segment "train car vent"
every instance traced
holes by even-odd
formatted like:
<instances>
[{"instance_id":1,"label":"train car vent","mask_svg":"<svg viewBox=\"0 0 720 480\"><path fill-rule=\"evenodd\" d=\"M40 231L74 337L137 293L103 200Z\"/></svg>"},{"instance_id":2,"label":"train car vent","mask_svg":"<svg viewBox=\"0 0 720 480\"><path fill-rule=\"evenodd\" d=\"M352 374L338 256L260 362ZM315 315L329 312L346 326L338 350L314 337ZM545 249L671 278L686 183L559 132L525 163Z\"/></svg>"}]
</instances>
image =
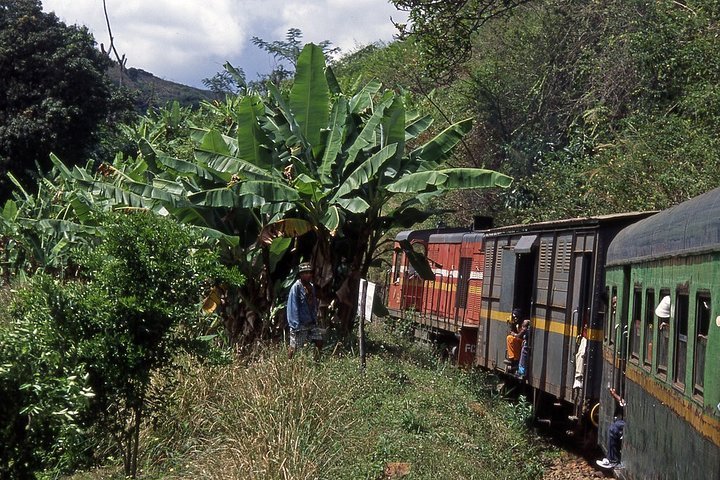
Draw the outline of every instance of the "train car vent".
<instances>
[{"instance_id":1,"label":"train car vent","mask_svg":"<svg viewBox=\"0 0 720 480\"><path fill-rule=\"evenodd\" d=\"M544 242L541 242L540 249L540 256L539 265L540 271L545 272L549 271L549 265L548 244Z\"/></svg>"},{"instance_id":2,"label":"train car vent","mask_svg":"<svg viewBox=\"0 0 720 480\"><path fill-rule=\"evenodd\" d=\"M572 247L571 242L565 242L564 248L563 265L563 271L565 272L569 272L570 270L572 251Z\"/></svg>"},{"instance_id":3,"label":"train car vent","mask_svg":"<svg viewBox=\"0 0 720 480\"><path fill-rule=\"evenodd\" d=\"M570 271L571 253L571 243L565 240L560 240L558 243L556 264L555 265L555 272L562 272L566 273Z\"/></svg>"},{"instance_id":4,"label":"train car vent","mask_svg":"<svg viewBox=\"0 0 720 480\"><path fill-rule=\"evenodd\" d=\"M494 260L495 254L494 248L488 248L486 251L484 267L485 271L489 272L491 271Z\"/></svg>"}]
</instances>

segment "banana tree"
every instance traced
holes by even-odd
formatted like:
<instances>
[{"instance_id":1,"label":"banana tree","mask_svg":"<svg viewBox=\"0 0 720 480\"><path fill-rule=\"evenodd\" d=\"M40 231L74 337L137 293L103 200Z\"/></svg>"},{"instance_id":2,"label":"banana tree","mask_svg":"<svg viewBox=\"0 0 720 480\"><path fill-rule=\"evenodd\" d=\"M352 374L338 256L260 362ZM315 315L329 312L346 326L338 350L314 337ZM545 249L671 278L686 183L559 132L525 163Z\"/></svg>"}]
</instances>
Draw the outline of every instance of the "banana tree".
<instances>
[{"instance_id":1,"label":"banana tree","mask_svg":"<svg viewBox=\"0 0 720 480\"><path fill-rule=\"evenodd\" d=\"M301 51L293 86L287 96L270 84L270 98L263 102L259 97L246 97L238 104L236 129L224 132L214 129L197 130L196 158L209 165L233 164L242 191L251 192L276 207L263 220L267 226L288 217L305 219L316 236L311 255L318 283L327 300L334 298L339 301L341 323L346 333L351 326L360 277L366 276L382 237L387 230L400 224L408 226L429 216L428 200L451 190L497 186L507 187L512 179L498 173L482 169L444 167L454 148L471 127L470 119L450 126L426 143L408 149L432 124L431 118L407 110L405 96L388 90L382 91L379 83L373 81L349 96L341 91L319 47L309 44ZM339 283L336 277L339 271L346 272Z\"/></svg>"},{"instance_id":2,"label":"banana tree","mask_svg":"<svg viewBox=\"0 0 720 480\"><path fill-rule=\"evenodd\" d=\"M82 221L75 215L74 204L78 211L88 212L90 207L86 202L81 210L82 192L77 192L59 176L57 170L53 170L39 178L36 191L30 193L8 172L8 176L16 188L12 194L12 198L7 200L0 211L0 264L3 282L8 285L12 278L43 271L61 276L65 274L73 250L90 247L99 232L87 214ZM53 161L57 160L56 156L51 156Z\"/></svg>"},{"instance_id":3,"label":"banana tree","mask_svg":"<svg viewBox=\"0 0 720 480\"><path fill-rule=\"evenodd\" d=\"M342 92L319 47L308 43L300 54L292 88L286 93L269 84L267 96L251 94L228 100L227 105L207 107L204 124L196 125L191 134L195 146L193 158L174 158L163 153L163 144L148 138L140 139L140 155L135 159L119 159L94 174L78 168L65 172L94 195L118 205L151 209L197 226L226 245L233 261L245 261L249 253L262 268L258 276L246 271L248 279L266 283L262 303L248 294L241 300L250 310L262 316L277 302L281 278L269 275L293 247L307 258L312 261L322 296L327 303L335 299L341 325L346 334L352 325L360 278L366 275L385 232L398 225L407 227L430 216L429 201L450 190L510 185L511 178L489 170L470 168L450 168L445 165L456 145L471 128L470 119L453 124L429 140L421 142L433 120L409 110L407 97L371 82L349 95Z\"/></svg>"}]
</instances>

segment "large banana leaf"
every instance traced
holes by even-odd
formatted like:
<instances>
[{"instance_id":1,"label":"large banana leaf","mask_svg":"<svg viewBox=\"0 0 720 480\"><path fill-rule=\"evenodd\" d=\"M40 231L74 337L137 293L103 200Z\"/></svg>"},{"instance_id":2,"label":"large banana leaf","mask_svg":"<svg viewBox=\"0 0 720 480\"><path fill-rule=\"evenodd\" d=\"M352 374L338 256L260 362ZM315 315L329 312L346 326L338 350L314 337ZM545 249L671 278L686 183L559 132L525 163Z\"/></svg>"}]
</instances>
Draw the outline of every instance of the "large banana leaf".
<instances>
[{"instance_id":1,"label":"large banana leaf","mask_svg":"<svg viewBox=\"0 0 720 480\"><path fill-rule=\"evenodd\" d=\"M447 177L443 187L450 190L476 188L498 187L505 188L509 187L514 179L508 176L495 171L475 168L452 168L438 171Z\"/></svg>"},{"instance_id":2,"label":"large banana leaf","mask_svg":"<svg viewBox=\"0 0 720 480\"><path fill-rule=\"evenodd\" d=\"M342 90L332 69L329 65L325 69L325 74L329 89L332 95L342 95Z\"/></svg>"},{"instance_id":3,"label":"large banana leaf","mask_svg":"<svg viewBox=\"0 0 720 480\"><path fill-rule=\"evenodd\" d=\"M422 116L416 116L411 119L407 119L406 133L405 137L406 141L414 139L418 137L429 128L432 124L434 120L430 115L424 115Z\"/></svg>"},{"instance_id":4,"label":"large banana leaf","mask_svg":"<svg viewBox=\"0 0 720 480\"><path fill-rule=\"evenodd\" d=\"M333 185L335 181L331 178L336 159L341 151L344 138L344 131L347 120L348 112L348 104L347 99L343 96L339 96L333 106L329 124L330 128L325 147L322 160L318 172L325 185Z\"/></svg>"},{"instance_id":5,"label":"large banana leaf","mask_svg":"<svg viewBox=\"0 0 720 480\"><path fill-rule=\"evenodd\" d=\"M55 154L51 153L50 156L51 161L56 168L60 171L62 177L67 180L71 179L72 176L70 171L64 164Z\"/></svg>"},{"instance_id":6,"label":"large banana leaf","mask_svg":"<svg viewBox=\"0 0 720 480\"><path fill-rule=\"evenodd\" d=\"M238 147L237 156L242 159L262 168L266 169L271 168L272 157L266 146L270 143L267 137L261 128L257 120L258 114L264 114L264 107L257 96L245 96L240 102L236 111L238 124L237 131L237 145Z\"/></svg>"},{"instance_id":7,"label":"large banana leaf","mask_svg":"<svg viewBox=\"0 0 720 480\"><path fill-rule=\"evenodd\" d=\"M383 168L390 161L394 159L397 151L397 144L391 144L379 151L357 167L346 179L336 192L334 196L333 200L347 195L370 182Z\"/></svg>"},{"instance_id":8,"label":"large banana leaf","mask_svg":"<svg viewBox=\"0 0 720 480\"><path fill-rule=\"evenodd\" d=\"M250 194L264 198L268 202L292 202L300 199L298 192L293 188L283 183L275 181L248 181L239 183L239 191L241 195Z\"/></svg>"},{"instance_id":9,"label":"large banana leaf","mask_svg":"<svg viewBox=\"0 0 720 480\"><path fill-rule=\"evenodd\" d=\"M318 181L305 174L301 174L294 180L294 186L298 193L310 198L312 202L317 202L331 193L331 190L323 188L323 185Z\"/></svg>"},{"instance_id":10,"label":"large banana leaf","mask_svg":"<svg viewBox=\"0 0 720 480\"><path fill-rule=\"evenodd\" d=\"M211 239L220 240L225 242L233 247L237 247L239 244L239 236L229 235L214 229L206 227L196 227L199 232L205 237Z\"/></svg>"},{"instance_id":11,"label":"large banana leaf","mask_svg":"<svg viewBox=\"0 0 720 480\"><path fill-rule=\"evenodd\" d=\"M313 230L313 225L309 222L307 220L295 218L289 218L267 224L261 231L259 235L259 241L266 244L271 244L277 237L285 237L292 238L301 236Z\"/></svg>"},{"instance_id":12,"label":"large banana leaf","mask_svg":"<svg viewBox=\"0 0 720 480\"><path fill-rule=\"evenodd\" d=\"M372 97L379 91L382 85L378 80L373 80L368 83L358 92L352 97L349 106L352 113L358 114L369 108L372 104Z\"/></svg>"},{"instance_id":13,"label":"large banana leaf","mask_svg":"<svg viewBox=\"0 0 720 480\"><path fill-rule=\"evenodd\" d=\"M297 142L309 147L308 143L288 105L279 89L273 83L268 83L268 90L278 107L280 114L286 123L279 122L277 118L273 118L270 114L267 119L270 125L276 130L278 138L286 139L285 143L289 145L296 142L290 140L293 135Z\"/></svg>"},{"instance_id":14,"label":"large banana leaf","mask_svg":"<svg viewBox=\"0 0 720 480\"><path fill-rule=\"evenodd\" d=\"M219 183L223 182L227 182L231 179L231 174L225 174L207 169L195 163L175 158L162 154L157 154L157 162L162 165L167 169L178 174L188 174L202 178L210 181Z\"/></svg>"},{"instance_id":15,"label":"large banana leaf","mask_svg":"<svg viewBox=\"0 0 720 480\"><path fill-rule=\"evenodd\" d=\"M57 219L44 219L35 222L39 230L44 233L65 238L66 239L71 242L77 242L80 238L99 234L98 233L98 228L93 226L88 226L65 220Z\"/></svg>"},{"instance_id":16,"label":"large banana leaf","mask_svg":"<svg viewBox=\"0 0 720 480\"><path fill-rule=\"evenodd\" d=\"M369 209L370 207L366 200L360 197L354 197L356 198L348 199L340 198L333 202L349 212L354 213L362 213Z\"/></svg>"},{"instance_id":17,"label":"large banana leaf","mask_svg":"<svg viewBox=\"0 0 720 480\"><path fill-rule=\"evenodd\" d=\"M162 203L156 200L111 184L99 181L82 181L78 180L78 184L85 187L92 195L105 198L111 201L113 205L119 205L150 210L154 212L160 211L163 207Z\"/></svg>"},{"instance_id":18,"label":"large banana leaf","mask_svg":"<svg viewBox=\"0 0 720 480\"><path fill-rule=\"evenodd\" d=\"M258 207L264 204L265 200L262 196L250 194L241 195L237 192L230 188L216 188L193 193L188 196L188 200L194 205L202 207L223 208L253 208Z\"/></svg>"},{"instance_id":19,"label":"large banana leaf","mask_svg":"<svg viewBox=\"0 0 720 480\"><path fill-rule=\"evenodd\" d=\"M327 127L329 111L329 89L325 73L325 60L322 49L318 46L311 43L304 46L298 58L296 73L290 95L290 108L304 137L313 148L319 146L321 129Z\"/></svg>"},{"instance_id":20,"label":"large banana leaf","mask_svg":"<svg viewBox=\"0 0 720 480\"><path fill-rule=\"evenodd\" d=\"M392 162L387 165L390 176L394 177L400 169L402 156L404 155L405 149L406 112L402 98L398 96L394 98L393 102L385 111L381 125L382 127L383 137L381 141L381 145L386 145L397 144L396 152Z\"/></svg>"},{"instance_id":21,"label":"large banana leaf","mask_svg":"<svg viewBox=\"0 0 720 480\"><path fill-rule=\"evenodd\" d=\"M269 248L269 258L270 262L269 269L271 273L274 272L277 265L291 246L293 241L293 238L286 238L275 238L272 242Z\"/></svg>"},{"instance_id":22,"label":"large banana leaf","mask_svg":"<svg viewBox=\"0 0 720 480\"><path fill-rule=\"evenodd\" d=\"M470 131L472 127L472 119L467 119L450 126L430 141L422 146L412 151L409 156L411 162L405 166L414 166L419 162L427 167L424 169L433 169L446 160L455 146L461 141L462 137Z\"/></svg>"},{"instance_id":23,"label":"large banana leaf","mask_svg":"<svg viewBox=\"0 0 720 480\"><path fill-rule=\"evenodd\" d=\"M435 275L430 266L425 255L415 251L411 243L407 240L402 240L398 243L405 253L411 265L423 280L430 281L435 279Z\"/></svg>"},{"instance_id":24,"label":"large banana leaf","mask_svg":"<svg viewBox=\"0 0 720 480\"><path fill-rule=\"evenodd\" d=\"M506 187L510 185L512 181L511 177L490 170L467 168L455 168L449 169L419 172L407 175L388 185L387 190L396 193L421 193L439 190L450 190L476 188L491 187L495 186Z\"/></svg>"},{"instance_id":25,"label":"large banana leaf","mask_svg":"<svg viewBox=\"0 0 720 480\"><path fill-rule=\"evenodd\" d=\"M335 205L331 205L326 211L320 222L326 227L328 231L333 232L338 228L341 223L342 219L342 213L340 209Z\"/></svg>"},{"instance_id":26,"label":"large banana leaf","mask_svg":"<svg viewBox=\"0 0 720 480\"><path fill-rule=\"evenodd\" d=\"M385 108L392 103L393 98L387 98L374 109L373 115L366 122L362 130L353 143L347 150L347 159L344 164L342 174L345 175L347 171L354 167L354 163L357 156L360 151L376 144L376 140L377 130L383 118Z\"/></svg>"},{"instance_id":27,"label":"large banana leaf","mask_svg":"<svg viewBox=\"0 0 720 480\"><path fill-rule=\"evenodd\" d=\"M238 158L231 154L231 150L222 135L215 130L211 130L205 133L202 143L195 150L195 158L206 165L206 167L222 174L241 174L248 178L269 180L273 179L272 170L262 168L242 159Z\"/></svg>"}]
</instances>

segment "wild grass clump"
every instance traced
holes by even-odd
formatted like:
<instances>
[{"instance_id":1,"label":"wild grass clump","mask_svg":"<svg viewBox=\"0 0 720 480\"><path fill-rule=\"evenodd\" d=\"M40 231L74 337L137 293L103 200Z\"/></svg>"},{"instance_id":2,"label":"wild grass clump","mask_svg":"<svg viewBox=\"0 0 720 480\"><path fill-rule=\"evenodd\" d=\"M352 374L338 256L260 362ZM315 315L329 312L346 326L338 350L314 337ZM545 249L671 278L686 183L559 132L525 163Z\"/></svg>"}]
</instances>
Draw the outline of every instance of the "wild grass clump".
<instances>
[{"instance_id":1,"label":"wild grass clump","mask_svg":"<svg viewBox=\"0 0 720 480\"><path fill-rule=\"evenodd\" d=\"M316 479L327 471L340 453L343 430L351 427L354 421L350 402L354 385L352 380L334 375L332 371L302 355L292 361L287 360L284 351L269 347L259 359L247 365L238 363L220 367L197 367L184 374L173 396L174 406L153 434L155 442L155 468L165 469L163 478L270 479Z\"/></svg>"}]
</instances>

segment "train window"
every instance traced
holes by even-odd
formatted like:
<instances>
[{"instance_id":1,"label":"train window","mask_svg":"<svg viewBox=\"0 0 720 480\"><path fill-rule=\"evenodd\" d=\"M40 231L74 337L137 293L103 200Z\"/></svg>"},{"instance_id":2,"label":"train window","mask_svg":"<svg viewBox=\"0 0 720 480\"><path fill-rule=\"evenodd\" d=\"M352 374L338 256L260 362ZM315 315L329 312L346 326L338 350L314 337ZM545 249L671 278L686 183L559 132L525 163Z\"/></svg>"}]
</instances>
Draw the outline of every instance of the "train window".
<instances>
[{"instance_id":1,"label":"train window","mask_svg":"<svg viewBox=\"0 0 720 480\"><path fill-rule=\"evenodd\" d=\"M686 366L687 358L688 328L689 302L689 295L685 292L683 293L678 293L676 300L675 330L674 335L674 363L673 367L674 375L674 381L677 386L684 387L685 383Z\"/></svg>"},{"instance_id":2,"label":"train window","mask_svg":"<svg viewBox=\"0 0 720 480\"><path fill-rule=\"evenodd\" d=\"M711 302L710 295L706 293L699 293L697 299L695 321L695 337L694 363L693 372L693 394L703 397L704 387L704 378L705 362L707 343L711 314Z\"/></svg>"},{"instance_id":3,"label":"train window","mask_svg":"<svg viewBox=\"0 0 720 480\"><path fill-rule=\"evenodd\" d=\"M629 339L630 345L631 358L637 363L639 356L641 332L641 326L642 294L642 287L636 287L633 294L633 302L631 324L631 330Z\"/></svg>"},{"instance_id":4,"label":"train window","mask_svg":"<svg viewBox=\"0 0 720 480\"><path fill-rule=\"evenodd\" d=\"M609 315L610 309L608 305L609 299L609 289L607 286L601 297L601 308L603 316L603 320L604 340L606 344L608 342L609 322Z\"/></svg>"},{"instance_id":5,"label":"train window","mask_svg":"<svg viewBox=\"0 0 720 480\"><path fill-rule=\"evenodd\" d=\"M670 293L667 289L660 290L660 301L655 311L655 313L658 318L658 334L657 357L656 373L663 378L667 375L669 335L671 310Z\"/></svg>"},{"instance_id":6,"label":"train window","mask_svg":"<svg viewBox=\"0 0 720 480\"><path fill-rule=\"evenodd\" d=\"M615 343L616 330L617 316L617 304L618 300L617 293L617 287L612 287L612 291L609 310L610 314L609 328L608 337L608 343L612 345Z\"/></svg>"},{"instance_id":7,"label":"train window","mask_svg":"<svg viewBox=\"0 0 720 480\"><path fill-rule=\"evenodd\" d=\"M461 257L458 272L458 279L456 301L456 308L466 308L468 295L469 280L472 262L472 258L468 257Z\"/></svg>"},{"instance_id":8,"label":"train window","mask_svg":"<svg viewBox=\"0 0 720 480\"><path fill-rule=\"evenodd\" d=\"M655 294L653 289L648 289L646 292L645 311L644 322L644 329L643 336L644 334L643 363L645 367L650 367L652 363L652 358L653 332L654 318Z\"/></svg>"}]
</instances>

